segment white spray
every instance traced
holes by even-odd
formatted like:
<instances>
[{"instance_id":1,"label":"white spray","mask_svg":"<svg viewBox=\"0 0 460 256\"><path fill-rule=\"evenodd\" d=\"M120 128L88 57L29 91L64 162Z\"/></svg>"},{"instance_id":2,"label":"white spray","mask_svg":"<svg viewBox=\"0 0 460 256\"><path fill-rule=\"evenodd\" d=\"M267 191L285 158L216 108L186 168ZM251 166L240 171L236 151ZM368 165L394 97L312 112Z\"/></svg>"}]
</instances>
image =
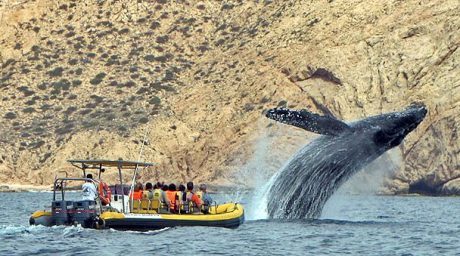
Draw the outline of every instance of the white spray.
<instances>
[{"instance_id":1,"label":"white spray","mask_svg":"<svg viewBox=\"0 0 460 256\"><path fill-rule=\"evenodd\" d=\"M253 189L246 195L245 215L248 220L266 219L268 217L267 208L267 201L268 191L277 175L275 174L300 147L304 145L309 135L302 131L294 128L289 130L286 134L286 127L282 127L283 130L278 129L278 125L274 125L268 129L266 128L267 122L259 121L258 126L262 132L255 141L254 146L254 152L249 160L240 169L236 178L238 183L244 187Z\"/></svg>"}]
</instances>

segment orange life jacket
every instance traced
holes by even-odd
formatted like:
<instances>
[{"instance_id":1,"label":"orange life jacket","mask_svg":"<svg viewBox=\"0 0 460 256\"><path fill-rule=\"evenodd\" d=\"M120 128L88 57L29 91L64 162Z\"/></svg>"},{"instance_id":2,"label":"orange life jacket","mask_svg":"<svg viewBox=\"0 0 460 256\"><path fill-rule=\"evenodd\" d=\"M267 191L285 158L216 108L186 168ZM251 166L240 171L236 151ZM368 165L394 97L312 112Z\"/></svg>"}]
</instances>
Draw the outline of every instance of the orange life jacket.
<instances>
[{"instance_id":1,"label":"orange life jacket","mask_svg":"<svg viewBox=\"0 0 460 256\"><path fill-rule=\"evenodd\" d=\"M202 204L201 198L199 197L194 193L192 191L188 191L186 197L188 202L193 202L196 207L200 207Z\"/></svg>"},{"instance_id":2,"label":"orange life jacket","mask_svg":"<svg viewBox=\"0 0 460 256\"><path fill-rule=\"evenodd\" d=\"M197 191L195 194L199 199L202 205L204 203L203 198L203 192L201 191Z\"/></svg>"},{"instance_id":3,"label":"orange life jacket","mask_svg":"<svg viewBox=\"0 0 460 256\"><path fill-rule=\"evenodd\" d=\"M143 191L141 190L139 191L133 191L132 196L133 199L136 200L141 200L143 195ZM131 194L130 197L131 199Z\"/></svg>"},{"instance_id":4,"label":"orange life jacket","mask_svg":"<svg viewBox=\"0 0 460 256\"><path fill-rule=\"evenodd\" d=\"M106 205L110 204L111 198L111 191L106 183L102 181L99 182L98 191L99 195L102 205Z\"/></svg>"},{"instance_id":5,"label":"orange life jacket","mask_svg":"<svg viewBox=\"0 0 460 256\"><path fill-rule=\"evenodd\" d=\"M166 191L166 196L168 199L170 204L170 208L173 209L175 209L176 193L176 191L168 191L170 190Z\"/></svg>"}]
</instances>

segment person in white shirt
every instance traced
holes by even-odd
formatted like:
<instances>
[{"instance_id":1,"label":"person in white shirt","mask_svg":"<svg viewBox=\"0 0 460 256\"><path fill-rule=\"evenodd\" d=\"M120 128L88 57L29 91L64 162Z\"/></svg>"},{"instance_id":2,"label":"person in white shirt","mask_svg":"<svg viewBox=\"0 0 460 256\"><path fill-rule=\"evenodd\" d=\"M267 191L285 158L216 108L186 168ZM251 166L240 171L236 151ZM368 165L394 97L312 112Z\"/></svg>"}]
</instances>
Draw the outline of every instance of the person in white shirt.
<instances>
[{"instance_id":1,"label":"person in white shirt","mask_svg":"<svg viewBox=\"0 0 460 256\"><path fill-rule=\"evenodd\" d=\"M89 200L94 201L97 196L97 191L96 187L92 181L88 181L88 179L82 186L82 196L83 200ZM86 178L90 179L94 179L93 178L92 174L87 174Z\"/></svg>"}]
</instances>

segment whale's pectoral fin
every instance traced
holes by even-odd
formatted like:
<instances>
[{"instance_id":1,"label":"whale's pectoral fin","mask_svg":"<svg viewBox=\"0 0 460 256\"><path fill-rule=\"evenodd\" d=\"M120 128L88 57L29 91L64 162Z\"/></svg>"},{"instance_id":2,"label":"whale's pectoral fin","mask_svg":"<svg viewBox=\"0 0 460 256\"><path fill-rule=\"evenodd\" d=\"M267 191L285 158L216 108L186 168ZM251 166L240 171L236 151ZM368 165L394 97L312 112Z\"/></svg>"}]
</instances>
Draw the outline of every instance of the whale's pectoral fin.
<instances>
[{"instance_id":1,"label":"whale's pectoral fin","mask_svg":"<svg viewBox=\"0 0 460 256\"><path fill-rule=\"evenodd\" d=\"M327 116L323 116L304 110L299 111L286 109L278 109L274 108L276 109L271 109L266 112L266 117L287 124L291 125L313 132L324 135L338 135L346 131L351 130L351 128L345 123L332 117Z\"/></svg>"}]
</instances>

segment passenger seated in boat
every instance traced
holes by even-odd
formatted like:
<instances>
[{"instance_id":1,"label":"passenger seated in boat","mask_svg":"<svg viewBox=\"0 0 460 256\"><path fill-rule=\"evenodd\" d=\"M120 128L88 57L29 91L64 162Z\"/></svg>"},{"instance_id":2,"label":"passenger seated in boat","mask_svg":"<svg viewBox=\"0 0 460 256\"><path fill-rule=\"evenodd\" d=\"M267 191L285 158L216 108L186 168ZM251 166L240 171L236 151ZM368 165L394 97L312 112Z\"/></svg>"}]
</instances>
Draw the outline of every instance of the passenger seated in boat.
<instances>
[{"instance_id":1,"label":"passenger seated in boat","mask_svg":"<svg viewBox=\"0 0 460 256\"><path fill-rule=\"evenodd\" d=\"M179 184L179 189L176 193L176 210L177 210L181 213L187 213L188 211L188 207L186 207L187 203L186 200L186 196L185 187L183 184Z\"/></svg>"},{"instance_id":2,"label":"passenger seated in boat","mask_svg":"<svg viewBox=\"0 0 460 256\"><path fill-rule=\"evenodd\" d=\"M167 208L168 210L166 202L167 204L165 193L158 185L159 184L155 184L153 188L153 197L149 200L151 200L152 209L157 210L155 211L160 212L160 210L166 208L167 211Z\"/></svg>"},{"instance_id":3,"label":"passenger seated in boat","mask_svg":"<svg viewBox=\"0 0 460 256\"><path fill-rule=\"evenodd\" d=\"M148 182L147 182L145 186L145 190L143 192L143 199L145 199L152 200L153 198L153 188L152 183Z\"/></svg>"},{"instance_id":4,"label":"passenger seated in boat","mask_svg":"<svg viewBox=\"0 0 460 256\"><path fill-rule=\"evenodd\" d=\"M82 200L87 200L94 201L97 196L97 190L95 184L92 182L94 181L86 180L84 184L82 186ZM92 174L87 174L86 178L89 179L93 179L93 178Z\"/></svg>"},{"instance_id":5,"label":"passenger seated in boat","mask_svg":"<svg viewBox=\"0 0 460 256\"><path fill-rule=\"evenodd\" d=\"M169 209L169 198L167 196L167 191L169 190L169 186L165 184L162 187L162 196L164 197L165 207L168 211Z\"/></svg>"},{"instance_id":6,"label":"passenger seated in boat","mask_svg":"<svg viewBox=\"0 0 460 256\"><path fill-rule=\"evenodd\" d=\"M193 191L194 186L193 182L188 182L187 184L187 188L186 197L187 205L191 205L189 204L192 203L192 208L194 209L189 209L186 211L191 212L199 212L202 204L201 200Z\"/></svg>"},{"instance_id":7,"label":"passenger seated in boat","mask_svg":"<svg viewBox=\"0 0 460 256\"><path fill-rule=\"evenodd\" d=\"M196 193L196 194L201 200L203 205L202 208L201 207L203 213L208 213L209 211L209 207L212 203L212 199L210 195L206 192L207 187L205 184L201 184L199 189L201 190Z\"/></svg>"},{"instance_id":8,"label":"passenger seated in boat","mask_svg":"<svg viewBox=\"0 0 460 256\"><path fill-rule=\"evenodd\" d=\"M158 183L154 183L156 184L153 184L153 191L155 191L155 190L159 189ZM161 190L161 189L160 188L160 190Z\"/></svg>"},{"instance_id":9,"label":"passenger seated in boat","mask_svg":"<svg viewBox=\"0 0 460 256\"><path fill-rule=\"evenodd\" d=\"M134 193L133 191L132 196L130 193L130 198L133 198L133 200L140 200L142 199L143 191L143 187L142 183L137 183L134 188Z\"/></svg>"},{"instance_id":10,"label":"passenger seated in boat","mask_svg":"<svg viewBox=\"0 0 460 256\"><path fill-rule=\"evenodd\" d=\"M166 194L165 190L161 189L163 188L163 184L159 182L154 186L154 198L159 199L162 204L166 204L167 202Z\"/></svg>"},{"instance_id":11,"label":"passenger seated in boat","mask_svg":"<svg viewBox=\"0 0 460 256\"><path fill-rule=\"evenodd\" d=\"M168 192L167 190L166 192L166 196L168 199L169 205L169 209L171 213L177 213L176 210L176 192L177 194L176 185L172 183L169 186Z\"/></svg>"}]
</instances>

